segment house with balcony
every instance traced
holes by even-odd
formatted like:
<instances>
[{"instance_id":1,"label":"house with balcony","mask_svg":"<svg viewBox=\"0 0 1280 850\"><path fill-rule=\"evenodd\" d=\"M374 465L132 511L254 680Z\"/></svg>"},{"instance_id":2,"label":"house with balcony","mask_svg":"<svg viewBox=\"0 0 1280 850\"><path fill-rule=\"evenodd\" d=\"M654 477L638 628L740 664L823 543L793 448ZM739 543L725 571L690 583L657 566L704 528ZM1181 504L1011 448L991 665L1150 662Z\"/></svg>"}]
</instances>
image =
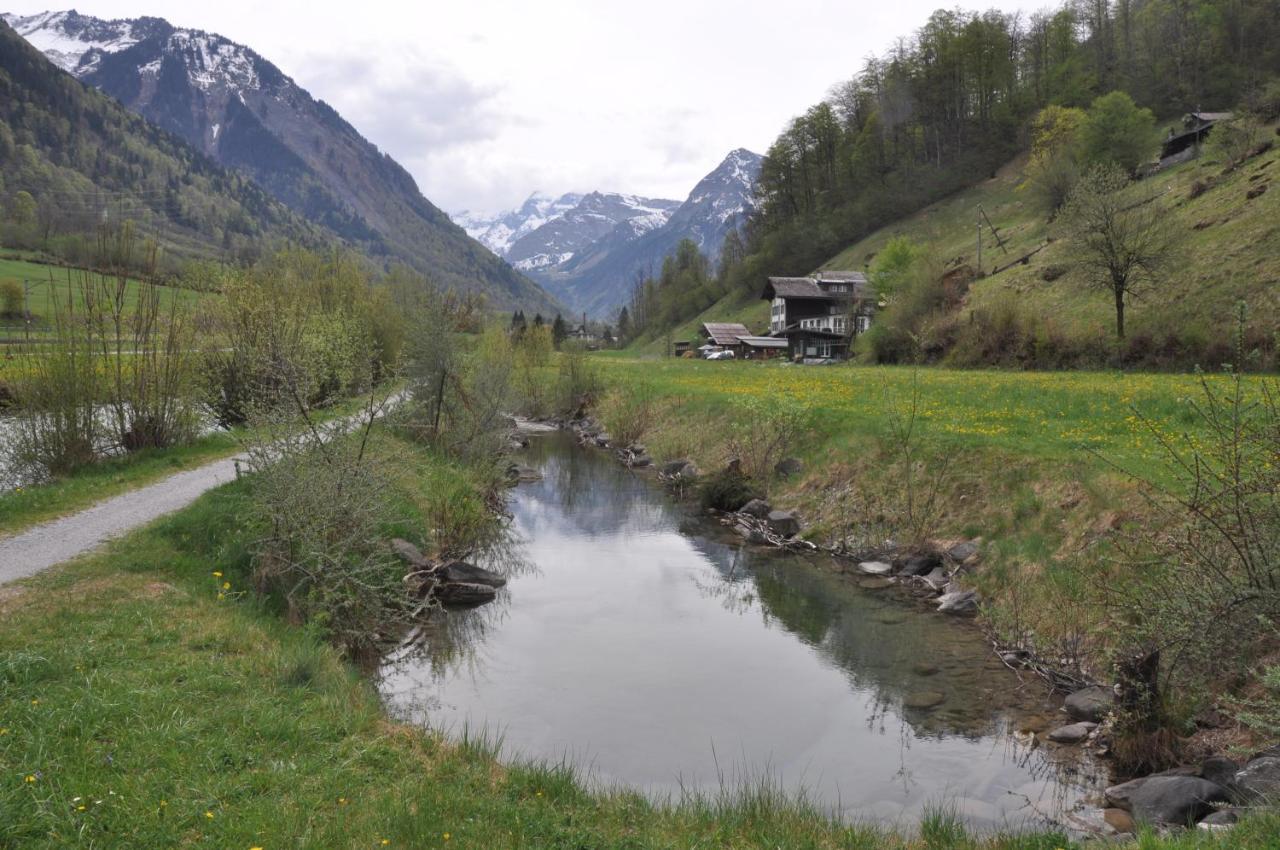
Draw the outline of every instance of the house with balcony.
<instances>
[{"instance_id":1,"label":"house with balcony","mask_svg":"<svg viewBox=\"0 0 1280 850\"><path fill-rule=\"evenodd\" d=\"M787 339L789 357L794 360L847 358L852 337L869 329L876 305L868 280L862 272L828 272L809 277L772 277L765 288L761 298L770 302L770 337Z\"/></svg>"}]
</instances>

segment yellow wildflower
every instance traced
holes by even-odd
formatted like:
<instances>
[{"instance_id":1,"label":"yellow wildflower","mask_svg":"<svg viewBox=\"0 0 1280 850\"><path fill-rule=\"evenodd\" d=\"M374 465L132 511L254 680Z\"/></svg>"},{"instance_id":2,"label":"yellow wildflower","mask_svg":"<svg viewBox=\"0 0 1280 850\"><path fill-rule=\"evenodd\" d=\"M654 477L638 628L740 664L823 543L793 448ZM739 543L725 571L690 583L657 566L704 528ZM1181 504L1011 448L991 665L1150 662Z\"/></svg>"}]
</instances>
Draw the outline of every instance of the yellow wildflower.
<instances>
[{"instance_id":1,"label":"yellow wildflower","mask_svg":"<svg viewBox=\"0 0 1280 850\"><path fill-rule=\"evenodd\" d=\"M449 841L451 837L451 833L446 832L444 833L443 834L443 840L445 841Z\"/></svg>"},{"instance_id":2,"label":"yellow wildflower","mask_svg":"<svg viewBox=\"0 0 1280 850\"><path fill-rule=\"evenodd\" d=\"M204 814L204 816L208 819L213 819L214 815L212 811L207 810Z\"/></svg>"},{"instance_id":3,"label":"yellow wildflower","mask_svg":"<svg viewBox=\"0 0 1280 850\"><path fill-rule=\"evenodd\" d=\"M231 584L228 582L224 582L222 586L223 590L228 590L231 588Z\"/></svg>"},{"instance_id":4,"label":"yellow wildflower","mask_svg":"<svg viewBox=\"0 0 1280 850\"><path fill-rule=\"evenodd\" d=\"M25 782L31 784L29 783L34 783L37 781L35 775L27 775L25 778Z\"/></svg>"},{"instance_id":5,"label":"yellow wildflower","mask_svg":"<svg viewBox=\"0 0 1280 850\"><path fill-rule=\"evenodd\" d=\"M220 571L213 571L212 576L216 578L222 578L224 574Z\"/></svg>"}]
</instances>

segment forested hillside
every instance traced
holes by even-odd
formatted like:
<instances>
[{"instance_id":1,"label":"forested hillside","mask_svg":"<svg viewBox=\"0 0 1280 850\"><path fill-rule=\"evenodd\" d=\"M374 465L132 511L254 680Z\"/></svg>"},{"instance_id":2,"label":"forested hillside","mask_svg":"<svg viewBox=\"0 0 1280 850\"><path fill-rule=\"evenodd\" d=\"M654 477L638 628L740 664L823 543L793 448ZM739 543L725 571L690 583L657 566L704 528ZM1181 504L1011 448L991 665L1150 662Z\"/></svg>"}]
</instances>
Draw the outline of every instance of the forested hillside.
<instances>
[{"instance_id":1,"label":"forested hillside","mask_svg":"<svg viewBox=\"0 0 1280 850\"><path fill-rule=\"evenodd\" d=\"M4 245L52 250L70 260L87 260L93 253L92 234L104 218L128 218L164 245L169 260L222 256L243 261L258 256L272 243L292 242L319 247L326 235L271 198L253 182L224 169L183 143L59 70L4 23L0 21L0 196L4 201L0 216L0 240Z\"/></svg>"},{"instance_id":2,"label":"forested hillside","mask_svg":"<svg viewBox=\"0 0 1280 850\"><path fill-rule=\"evenodd\" d=\"M849 80L833 87L828 97L792 121L769 150L761 171L757 211L748 224L742 257L727 257L700 297L659 288L644 316L630 316L638 333L658 334L691 316L673 305L678 301L703 309L717 297L742 298L762 285L765 276L808 273L857 240L956 191L992 177L1001 166L1032 143L1032 119L1048 105L1087 109L1102 95L1118 91L1164 120L1195 110L1228 110L1238 107L1280 73L1280 11L1273 0L1087 0L1032 14L941 10L884 56L872 58ZM1144 149L1149 157L1157 153L1154 134Z\"/></svg>"}]
</instances>

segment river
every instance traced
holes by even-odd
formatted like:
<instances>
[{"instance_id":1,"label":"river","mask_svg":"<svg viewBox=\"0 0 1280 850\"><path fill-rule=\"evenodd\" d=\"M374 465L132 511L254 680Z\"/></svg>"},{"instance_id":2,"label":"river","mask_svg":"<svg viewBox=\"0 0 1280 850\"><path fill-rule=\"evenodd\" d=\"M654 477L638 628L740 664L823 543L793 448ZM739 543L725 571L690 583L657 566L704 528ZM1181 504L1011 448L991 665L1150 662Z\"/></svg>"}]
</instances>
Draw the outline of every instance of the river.
<instances>
[{"instance_id":1,"label":"river","mask_svg":"<svg viewBox=\"0 0 1280 850\"><path fill-rule=\"evenodd\" d=\"M1054 823L1069 815L1104 778L1070 751L1038 746L1026 732L1057 724L1063 716L1038 680L1021 681L997 661L974 625L921 611L890 590L869 591L817 560L749 546L678 506L652 481L622 468L602 453L578 448L563 434L534 439L527 461L546 477L515 490L511 506L521 568L495 603L475 611L443 615L383 662L379 687L393 716L455 735L482 730L502 742L503 757L572 763L599 786L626 785L662 800L692 789L709 793L761 780L798 792L843 818L911 828L931 805L947 804L980 830ZM903 705L930 692L945 697L937 707L916 710Z\"/></svg>"}]
</instances>

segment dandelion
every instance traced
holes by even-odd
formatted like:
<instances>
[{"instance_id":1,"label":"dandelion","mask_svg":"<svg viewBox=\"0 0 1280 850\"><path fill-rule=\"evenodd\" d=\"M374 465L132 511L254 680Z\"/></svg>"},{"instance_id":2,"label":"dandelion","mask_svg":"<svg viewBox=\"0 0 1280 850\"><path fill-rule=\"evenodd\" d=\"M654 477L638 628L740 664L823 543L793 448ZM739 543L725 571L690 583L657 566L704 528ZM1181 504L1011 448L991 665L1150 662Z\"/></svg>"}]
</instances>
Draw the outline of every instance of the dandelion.
<instances>
[{"instance_id":1,"label":"dandelion","mask_svg":"<svg viewBox=\"0 0 1280 850\"><path fill-rule=\"evenodd\" d=\"M159 804L162 808L167 806L167 801L163 800L161 800Z\"/></svg>"},{"instance_id":2,"label":"dandelion","mask_svg":"<svg viewBox=\"0 0 1280 850\"><path fill-rule=\"evenodd\" d=\"M230 590L231 586L232 585L228 582L224 582L222 586L223 591Z\"/></svg>"},{"instance_id":3,"label":"dandelion","mask_svg":"<svg viewBox=\"0 0 1280 850\"><path fill-rule=\"evenodd\" d=\"M339 806L345 806L348 802L345 797L339 797L337 801Z\"/></svg>"},{"instance_id":4,"label":"dandelion","mask_svg":"<svg viewBox=\"0 0 1280 850\"><path fill-rule=\"evenodd\" d=\"M32 699L31 701L31 705L36 706L34 705L39 705L39 699Z\"/></svg>"},{"instance_id":5,"label":"dandelion","mask_svg":"<svg viewBox=\"0 0 1280 850\"><path fill-rule=\"evenodd\" d=\"M220 571L213 571L212 576L216 578L222 578L224 574Z\"/></svg>"},{"instance_id":6,"label":"dandelion","mask_svg":"<svg viewBox=\"0 0 1280 850\"><path fill-rule=\"evenodd\" d=\"M221 601L225 599L225 595L222 591L217 594L217 601Z\"/></svg>"},{"instance_id":7,"label":"dandelion","mask_svg":"<svg viewBox=\"0 0 1280 850\"><path fill-rule=\"evenodd\" d=\"M29 784L35 783L37 781L37 777L34 775L27 775L25 778L25 782Z\"/></svg>"},{"instance_id":8,"label":"dandelion","mask_svg":"<svg viewBox=\"0 0 1280 850\"><path fill-rule=\"evenodd\" d=\"M77 806L77 811L81 811L82 812L86 810L86 806L82 804L82 805Z\"/></svg>"},{"instance_id":9,"label":"dandelion","mask_svg":"<svg viewBox=\"0 0 1280 850\"><path fill-rule=\"evenodd\" d=\"M204 814L205 818L208 819L213 819L214 815L212 811L207 810Z\"/></svg>"},{"instance_id":10,"label":"dandelion","mask_svg":"<svg viewBox=\"0 0 1280 850\"><path fill-rule=\"evenodd\" d=\"M9 734L9 729L7 728L0 728L0 736L5 736Z\"/></svg>"},{"instance_id":11,"label":"dandelion","mask_svg":"<svg viewBox=\"0 0 1280 850\"><path fill-rule=\"evenodd\" d=\"M385 846L390 845L390 840L386 838L384 838L380 840L380 845Z\"/></svg>"},{"instance_id":12,"label":"dandelion","mask_svg":"<svg viewBox=\"0 0 1280 850\"><path fill-rule=\"evenodd\" d=\"M451 835L449 832L445 832L444 834L443 832L443 840L447 842L451 839Z\"/></svg>"}]
</instances>

